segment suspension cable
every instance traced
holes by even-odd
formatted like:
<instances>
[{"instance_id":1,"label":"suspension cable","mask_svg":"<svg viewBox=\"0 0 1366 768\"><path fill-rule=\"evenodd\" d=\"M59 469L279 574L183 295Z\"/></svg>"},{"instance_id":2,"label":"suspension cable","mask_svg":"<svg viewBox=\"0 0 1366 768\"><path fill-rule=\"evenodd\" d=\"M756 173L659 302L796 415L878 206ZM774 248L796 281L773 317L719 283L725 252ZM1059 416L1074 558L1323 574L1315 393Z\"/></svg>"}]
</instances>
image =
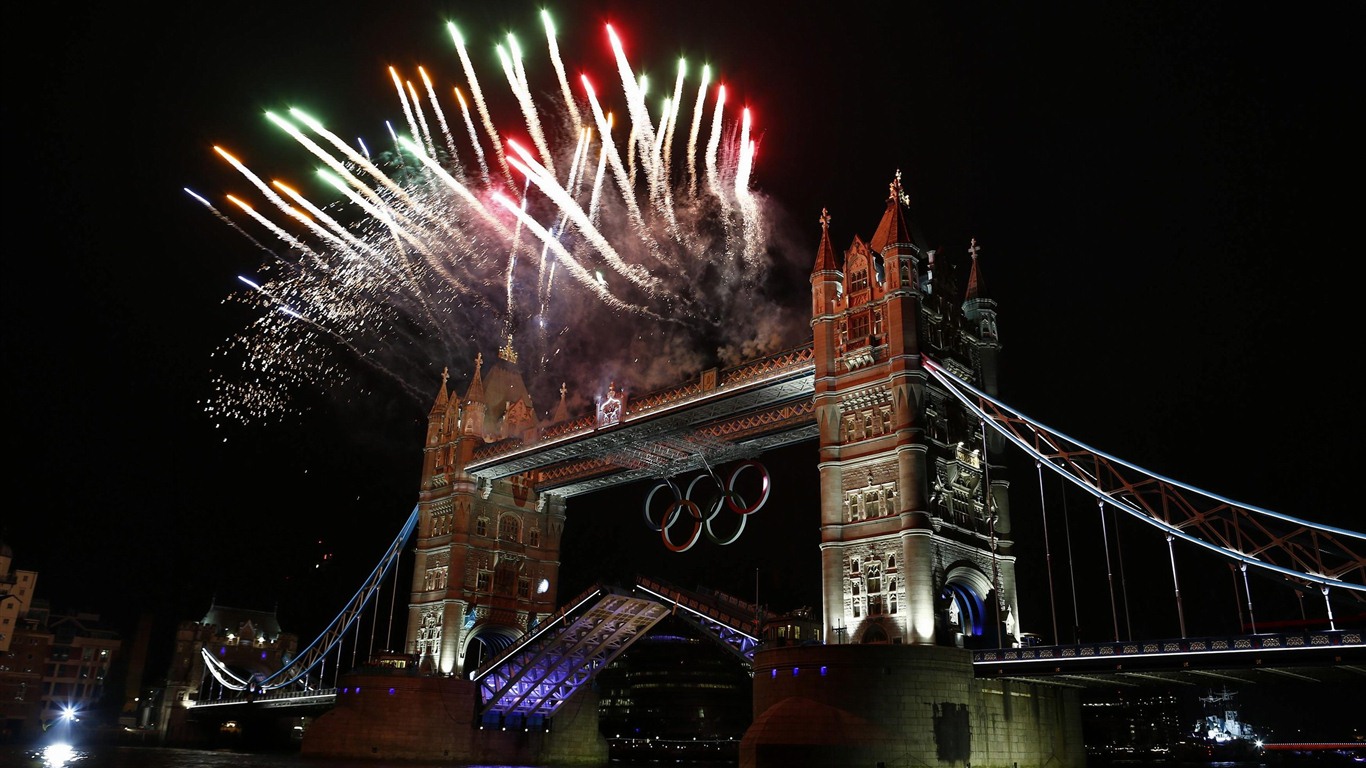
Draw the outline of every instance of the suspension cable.
<instances>
[{"instance_id":1,"label":"suspension cable","mask_svg":"<svg viewBox=\"0 0 1366 768\"><path fill-rule=\"evenodd\" d=\"M1166 538L1168 546L1173 579L1175 600L1178 616L1180 631L1180 636L1183 640L1187 636L1182 602L1174 552L1173 542L1175 537L1167 533Z\"/></svg>"},{"instance_id":2,"label":"suspension cable","mask_svg":"<svg viewBox=\"0 0 1366 768\"><path fill-rule=\"evenodd\" d=\"M1244 625L1241 598L1239 591L1237 576L1237 564L1233 562L1228 563L1232 581L1234 601L1238 619L1239 632Z\"/></svg>"},{"instance_id":3,"label":"suspension cable","mask_svg":"<svg viewBox=\"0 0 1366 768\"><path fill-rule=\"evenodd\" d=\"M996 526L997 518L989 474L990 459L987 446L987 428L985 420L978 420L981 433L982 457L982 479L984 512L988 515L993 577L992 587L995 594L995 617L997 648L1003 647L1001 612L1003 598L1000 579L997 547Z\"/></svg>"},{"instance_id":4,"label":"suspension cable","mask_svg":"<svg viewBox=\"0 0 1366 768\"><path fill-rule=\"evenodd\" d=\"M1048 578L1053 635L1053 644L1060 644L1061 640L1058 634L1056 611L1056 602L1051 563L1051 549L1049 541L1047 518L1047 507L1043 482L1042 463L1036 459L1036 468L1038 476L1046 559L1046 567Z\"/></svg>"},{"instance_id":5,"label":"suspension cable","mask_svg":"<svg viewBox=\"0 0 1366 768\"><path fill-rule=\"evenodd\" d=\"M1064 528L1066 536L1067 554L1072 605L1074 617L1073 638L1074 643L1080 643L1080 632L1079 609L1076 591L1076 585L1071 538L1071 532L1069 512L1067 501L1068 484L1063 477L1059 475L1060 486L1062 493L1064 516Z\"/></svg>"},{"instance_id":6,"label":"suspension cable","mask_svg":"<svg viewBox=\"0 0 1366 768\"><path fill-rule=\"evenodd\" d=\"M1108 531L1104 512L1105 510L1103 499L1097 498L1098 511L1101 523L1107 575L1114 631L1114 638L1116 642L1120 641L1116 601L1113 586L1113 576L1108 539Z\"/></svg>"},{"instance_id":7,"label":"suspension cable","mask_svg":"<svg viewBox=\"0 0 1366 768\"><path fill-rule=\"evenodd\" d=\"M398 586L398 568L396 567L392 574L391 600L389 614L388 625L386 633L386 651L393 652L392 635L396 597Z\"/></svg>"},{"instance_id":8,"label":"suspension cable","mask_svg":"<svg viewBox=\"0 0 1366 768\"><path fill-rule=\"evenodd\" d=\"M1121 542L1119 521L1116 509L1110 507L1112 522L1115 528L1116 549L1121 579L1121 594L1123 601L1126 619L1125 624L1126 637L1132 641L1133 635L1130 616L1130 608L1127 590L1127 581Z\"/></svg>"},{"instance_id":9,"label":"suspension cable","mask_svg":"<svg viewBox=\"0 0 1366 768\"><path fill-rule=\"evenodd\" d=\"M1239 566L1242 574L1244 585L1244 591L1246 596L1248 612L1248 616L1252 634L1257 634L1255 618L1253 611L1253 606L1247 574L1247 567L1246 563L1240 563Z\"/></svg>"}]
</instances>

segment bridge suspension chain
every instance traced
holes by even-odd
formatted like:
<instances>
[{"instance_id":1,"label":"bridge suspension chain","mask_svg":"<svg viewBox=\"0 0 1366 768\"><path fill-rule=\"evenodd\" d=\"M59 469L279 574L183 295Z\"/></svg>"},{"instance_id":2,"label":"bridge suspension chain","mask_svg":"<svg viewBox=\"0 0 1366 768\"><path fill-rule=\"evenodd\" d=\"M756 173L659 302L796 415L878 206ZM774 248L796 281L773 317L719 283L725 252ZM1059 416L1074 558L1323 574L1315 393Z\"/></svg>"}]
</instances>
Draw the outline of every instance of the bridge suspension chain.
<instances>
[{"instance_id":1,"label":"bridge suspension chain","mask_svg":"<svg viewBox=\"0 0 1366 768\"><path fill-rule=\"evenodd\" d=\"M369 602L380 590L385 580L400 558L405 544L415 530L419 517L419 508L415 506L402 528L364 583L323 632L292 660L286 660L281 669L261 679L244 680L228 671L207 649L200 650L209 669L224 687L239 691L248 690L253 693L262 693L287 687L305 679L333 651L356 621Z\"/></svg>"},{"instance_id":2,"label":"bridge suspension chain","mask_svg":"<svg viewBox=\"0 0 1366 768\"><path fill-rule=\"evenodd\" d=\"M979 390L929 358L921 358L924 369L970 411L1013 444L1094 497L1168 534L1237 562L1275 572L1298 586L1316 590L1341 589L1366 604L1366 533L1309 521L1239 502L1164 477L1097 450L1033 420Z\"/></svg>"}]
</instances>

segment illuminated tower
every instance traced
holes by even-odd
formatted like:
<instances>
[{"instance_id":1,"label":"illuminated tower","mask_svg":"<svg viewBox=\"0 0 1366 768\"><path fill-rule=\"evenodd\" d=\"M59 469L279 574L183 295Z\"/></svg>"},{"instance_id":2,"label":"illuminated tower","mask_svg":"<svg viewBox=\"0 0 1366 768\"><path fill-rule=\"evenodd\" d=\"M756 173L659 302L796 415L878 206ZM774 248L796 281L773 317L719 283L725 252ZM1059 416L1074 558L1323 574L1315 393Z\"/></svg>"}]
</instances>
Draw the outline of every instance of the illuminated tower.
<instances>
[{"instance_id":1,"label":"illuminated tower","mask_svg":"<svg viewBox=\"0 0 1366 768\"><path fill-rule=\"evenodd\" d=\"M811 276L815 367L814 399L819 427L822 583L825 636L836 642L980 645L1010 644L1018 618L1007 492L1002 470L985 459L997 446L984 444L982 424L930 379L920 363L922 354L988 393L995 393L999 343L996 306L983 289L976 241L970 246L971 268L966 293L959 294L952 265L936 265L935 253L914 243L904 217L900 173L891 184L883 219L868 242L856 237L838 261L830 239L828 214L823 213L821 242Z\"/></svg>"},{"instance_id":2,"label":"illuminated tower","mask_svg":"<svg viewBox=\"0 0 1366 768\"><path fill-rule=\"evenodd\" d=\"M424 671L463 675L512 643L556 609L560 545L565 517L564 499L548 495L537 496L527 475L517 475L491 482L479 480L464 469L484 445L509 440L535 441L539 425L509 338L485 380L481 355L477 357L469 388L462 399L448 393L446 373L429 416L419 503L420 511L405 651L416 654Z\"/></svg>"}]
</instances>

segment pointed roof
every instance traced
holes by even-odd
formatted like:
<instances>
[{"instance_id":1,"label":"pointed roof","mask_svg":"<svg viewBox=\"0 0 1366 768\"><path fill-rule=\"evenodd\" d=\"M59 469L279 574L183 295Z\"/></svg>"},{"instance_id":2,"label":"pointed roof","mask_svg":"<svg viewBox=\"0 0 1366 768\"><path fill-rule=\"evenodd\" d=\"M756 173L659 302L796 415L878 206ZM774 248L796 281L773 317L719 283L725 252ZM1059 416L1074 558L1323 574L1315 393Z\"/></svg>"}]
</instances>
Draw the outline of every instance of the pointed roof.
<instances>
[{"instance_id":1,"label":"pointed roof","mask_svg":"<svg viewBox=\"0 0 1366 768\"><path fill-rule=\"evenodd\" d=\"M838 271L838 267L835 258L835 251L831 243L829 235L829 225L831 218L827 209L823 208L819 221L822 229L820 245L813 269L813 274Z\"/></svg>"},{"instance_id":2,"label":"pointed roof","mask_svg":"<svg viewBox=\"0 0 1366 768\"><path fill-rule=\"evenodd\" d=\"M568 420L570 415L566 404L567 386L563 382L559 390L560 398L556 407L551 416L551 423L559 423Z\"/></svg>"},{"instance_id":3,"label":"pointed roof","mask_svg":"<svg viewBox=\"0 0 1366 768\"><path fill-rule=\"evenodd\" d=\"M481 402L484 400L485 391L482 376L482 353L477 353L475 360L475 371L470 385L465 395L464 402L468 403Z\"/></svg>"},{"instance_id":4,"label":"pointed roof","mask_svg":"<svg viewBox=\"0 0 1366 768\"><path fill-rule=\"evenodd\" d=\"M441 378L441 385L430 413L438 413L444 410L449 401L449 395L447 385L449 377L448 367L443 367Z\"/></svg>"},{"instance_id":5,"label":"pointed roof","mask_svg":"<svg viewBox=\"0 0 1366 768\"><path fill-rule=\"evenodd\" d=\"M517 356L512 345L512 337L509 333L507 345L499 351L498 358L491 367L490 374L486 383L482 384L481 388L484 393L482 399L489 407L488 414L495 419L501 419L510 404L523 401L532 411L532 400L517 362Z\"/></svg>"},{"instance_id":6,"label":"pointed roof","mask_svg":"<svg viewBox=\"0 0 1366 768\"><path fill-rule=\"evenodd\" d=\"M909 204L909 200L901 185L901 172L898 170L889 186L889 193L883 218L869 244L874 253L881 256L889 246L911 246L913 241L911 231L904 218L902 207ZM898 247L898 254L902 250Z\"/></svg>"},{"instance_id":7,"label":"pointed roof","mask_svg":"<svg viewBox=\"0 0 1366 768\"><path fill-rule=\"evenodd\" d=\"M964 300L970 300L985 296L984 286L982 280L978 255L980 249L975 238L971 238L969 250L971 261L971 270Z\"/></svg>"}]
</instances>

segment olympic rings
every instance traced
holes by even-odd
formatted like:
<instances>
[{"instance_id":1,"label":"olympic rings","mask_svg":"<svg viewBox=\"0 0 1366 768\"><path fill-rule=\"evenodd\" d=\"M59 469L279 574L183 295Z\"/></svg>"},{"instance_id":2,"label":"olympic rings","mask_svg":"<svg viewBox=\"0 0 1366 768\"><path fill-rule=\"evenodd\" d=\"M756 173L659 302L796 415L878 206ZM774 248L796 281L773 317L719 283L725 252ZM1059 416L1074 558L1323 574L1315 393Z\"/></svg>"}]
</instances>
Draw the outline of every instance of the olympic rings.
<instances>
[{"instance_id":1,"label":"olympic rings","mask_svg":"<svg viewBox=\"0 0 1366 768\"><path fill-rule=\"evenodd\" d=\"M645 521L650 530L660 532L665 547L674 552L686 552L695 545L704 530L709 539L720 546L727 546L737 541L744 531L748 516L762 508L769 498L771 489L770 478L766 468L758 461L746 460L737 465L724 483L716 473L710 470L694 478L682 492L672 479L663 479L652 488L646 497L643 510ZM737 480L745 469L755 468L762 476L760 496L753 505L748 504L736 488ZM724 506L739 516L737 528L727 538L717 535L712 524ZM675 544L670 535L670 530L679 520L685 509L692 518L692 529L683 542ZM703 516L702 507L693 498L695 490L703 480L709 480L715 487L716 496L706 503L707 513ZM651 511L656 495L666 489L674 496L657 522Z\"/></svg>"}]
</instances>

